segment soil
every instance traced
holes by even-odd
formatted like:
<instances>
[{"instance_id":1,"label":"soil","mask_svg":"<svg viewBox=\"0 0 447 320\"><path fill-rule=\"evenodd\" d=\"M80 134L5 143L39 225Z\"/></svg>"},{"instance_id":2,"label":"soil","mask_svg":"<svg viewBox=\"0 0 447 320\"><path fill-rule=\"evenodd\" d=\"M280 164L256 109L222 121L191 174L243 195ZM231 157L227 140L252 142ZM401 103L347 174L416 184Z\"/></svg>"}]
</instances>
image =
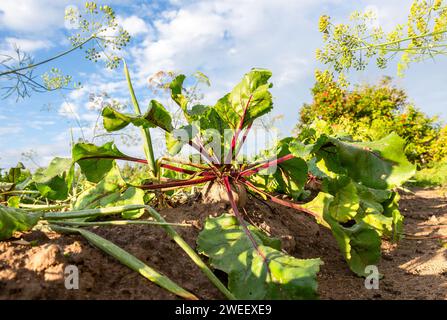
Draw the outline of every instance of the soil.
<instances>
[{"instance_id":1,"label":"soil","mask_svg":"<svg viewBox=\"0 0 447 320\"><path fill-rule=\"evenodd\" d=\"M438 190L419 190L402 195L401 210L405 217L405 233L426 238L418 239L408 236L397 245L384 241L382 259L378 267L383 277L377 290L365 288L365 280L354 275L347 267L329 230L316 224L313 219L294 210L270 203L266 204L258 200L251 199L246 206L246 219L259 226L271 235L282 239L283 249L288 253L299 258L311 258L320 257L324 262L318 277L320 299L447 299L447 250L438 237L447 235L447 197ZM80 236L33 231L15 239L0 243L0 299L177 299L177 297L160 288L92 246ZM222 299L223 297L177 245L159 227L131 225L95 228L90 229L127 250L157 270L161 271L173 280L202 299ZM177 227L178 231L191 246L195 247L195 240L207 216L216 216L228 211L228 203L204 204L194 199L174 208L159 210L168 222L190 222L194 227ZM64 270L67 265L76 265L79 270L79 290L66 290L64 283ZM224 280L225 275L215 272Z\"/></svg>"}]
</instances>

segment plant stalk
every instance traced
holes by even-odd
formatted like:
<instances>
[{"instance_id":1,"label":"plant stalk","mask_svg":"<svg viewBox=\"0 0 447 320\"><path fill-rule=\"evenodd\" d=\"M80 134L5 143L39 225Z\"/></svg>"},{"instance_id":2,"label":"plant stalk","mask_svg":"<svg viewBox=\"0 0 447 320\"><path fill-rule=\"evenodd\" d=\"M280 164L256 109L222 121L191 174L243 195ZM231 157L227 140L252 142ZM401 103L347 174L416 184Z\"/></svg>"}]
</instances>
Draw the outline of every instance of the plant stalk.
<instances>
[{"instance_id":1,"label":"plant stalk","mask_svg":"<svg viewBox=\"0 0 447 320\"><path fill-rule=\"evenodd\" d=\"M157 175L157 168L153 148L151 136L149 128L143 128L142 126L141 131L144 142L144 150L148 165L154 177L158 176ZM141 115L141 110L133 88L128 68L126 63L123 59L124 71L128 86L129 91L131 96L132 103L134 107L135 114Z\"/></svg>"},{"instance_id":2,"label":"plant stalk","mask_svg":"<svg viewBox=\"0 0 447 320\"><path fill-rule=\"evenodd\" d=\"M113 243L87 230L69 227L63 227L55 225L51 225L50 228L57 232L79 233L84 237L92 244L113 257L131 269L137 272L141 275L146 278L172 293L189 300L199 300L196 296L181 287L167 277L159 273L131 254Z\"/></svg>"},{"instance_id":3,"label":"plant stalk","mask_svg":"<svg viewBox=\"0 0 447 320\"><path fill-rule=\"evenodd\" d=\"M55 221L52 223L73 226L104 226L125 225L152 225L161 226L166 225L184 227L191 227L191 224L181 223L164 223L155 221L139 220L114 220L112 221L104 221L90 222L78 221L80 222L72 221Z\"/></svg>"},{"instance_id":4,"label":"plant stalk","mask_svg":"<svg viewBox=\"0 0 447 320\"><path fill-rule=\"evenodd\" d=\"M44 219L51 220L55 220L75 218L82 218L98 216L105 216L110 215L119 214L126 211L136 210L145 208L145 205L127 205L123 206L111 207L103 208L82 210L78 210L63 212L52 212L44 213L42 217Z\"/></svg>"},{"instance_id":5,"label":"plant stalk","mask_svg":"<svg viewBox=\"0 0 447 320\"><path fill-rule=\"evenodd\" d=\"M38 205L26 204L20 203L18 207L23 208L29 211L43 211L58 210L63 209L69 207L68 205L42 205Z\"/></svg>"},{"instance_id":6,"label":"plant stalk","mask_svg":"<svg viewBox=\"0 0 447 320\"><path fill-rule=\"evenodd\" d=\"M68 54L83 46L85 44L91 40L95 38L95 36L91 36L83 42L68 50L60 53L48 59L41 61L37 63L31 64L27 66L21 67L16 69L10 70L0 73L0 77L3 76L10 74L19 72L28 69L33 68L46 63L50 62Z\"/></svg>"},{"instance_id":7,"label":"plant stalk","mask_svg":"<svg viewBox=\"0 0 447 320\"><path fill-rule=\"evenodd\" d=\"M193 261L216 287L218 289L230 300L235 300L236 298L234 296L218 278L214 274L202 260L199 256L171 226L167 225L162 226L170 237L178 244ZM150 206L145 206L151 216L156 220L164 223L166 222L160 214Z\"/></svg>"}]
</instances>

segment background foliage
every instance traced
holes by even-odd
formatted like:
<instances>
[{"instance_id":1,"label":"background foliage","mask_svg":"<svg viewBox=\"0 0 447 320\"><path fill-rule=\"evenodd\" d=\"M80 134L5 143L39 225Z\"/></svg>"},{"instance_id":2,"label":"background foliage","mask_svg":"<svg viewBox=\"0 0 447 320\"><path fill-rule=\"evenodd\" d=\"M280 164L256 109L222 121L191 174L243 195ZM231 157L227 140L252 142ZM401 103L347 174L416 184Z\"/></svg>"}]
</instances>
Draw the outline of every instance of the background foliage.
<instances>
[{"instance_id":1,"label":"background foliage","mask_svg":"<svg viewBox=\"0 0 447 320\"><path fill-rule=\"evenodd\" d=\"M317 78L317 82L312 89L313 99L312 103L303 105L300 111L300 121L297 128L301 131L305 127L311 125L316 119L325 121L329 128L318 130L329 130L328 134L349 135L353 140L366 141L379 140L394 131L406 140L407 144L405 152L410 161L417 164L420 168L425 167L434 161L440 161L447 156L447 127L442 128L441 124L436 117L430 117L423 113L410 102L405 91L393 85L390 78L385 77L376 85L365 84L356 86L350 91L338 82Z\"/></svg>"}]
</instances>

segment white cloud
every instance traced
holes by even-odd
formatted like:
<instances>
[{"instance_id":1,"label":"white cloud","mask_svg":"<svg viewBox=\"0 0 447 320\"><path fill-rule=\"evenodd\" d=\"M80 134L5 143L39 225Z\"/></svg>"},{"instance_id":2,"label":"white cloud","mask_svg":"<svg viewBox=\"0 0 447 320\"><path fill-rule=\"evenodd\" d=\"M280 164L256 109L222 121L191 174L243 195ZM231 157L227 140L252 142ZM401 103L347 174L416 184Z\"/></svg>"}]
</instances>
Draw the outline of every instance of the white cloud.
<instances>
[{"instance_id":1,"label":"white cloud","mask_svg":"<svg viewBox=\"0 0 447 320\"><path fill-rule=\"evenodd\" d=\"M70 119L74 119L78 118L78 111L79 113L78 105L74 103L64 101L58 110L58 114L62 116Z\"/></svg>"},{"instance_id":2,"label":"white cloud","mask_svg":"<svg viewBox=\"0 0 447 320\"><path fill-rule=\"evenodd\" d=\"M18 134L18 133L22 132L23 129L19 126L21 125L6 125L8 126L4 126L0 127L0 136L5 135L5 136L8 135Z\"/></svg>"},{"instance_id":3,"label":"white cloud","mask_svg":"<svg viewBox=\"0 0 447 320\"><path fill-rule=\"evenodd\" d=\"M411 2L403 3L400 1L377 0L372 3L365 6L364 11L368 10L373 11L376 16L377 20L375 23L377 26L381 26L384 30L388 32L392 30L398 23L404 23L408 15L410 8Z\"/></svg>"},{"instance_id":4,"label":"white cloud","mask_svg":"<svg viewBox=\"0 0 447 320\"><path fill-rule=\"evenodd\" d=\"M86 0L16 0L12 1L6 0L0 0L0 29L5 29L15 31L33 33L33 34L46 32L51 33L58 29L65 28L64 19L65 8L68 6L76 6L82 10ZM119 4L126 4L131 3L131 0L109 0L108 5Z\"/></svg>"},{"instance_id":5,"label":"white cloud","mask_svg":"<svg viewBox=\"0 0 447 320\"><path fill-rule=\"evenodd\" d=\"M32 0L17 0L13 1L0 1L0 25L2 29L7 29L16 31L38 33L54 27L64 27L64 8L66 4L62 1L58 1L44 0L40 1Z\"/></svg>"},{"instance_id":6,"label":"white cloud","mask_svg":"<svg viewBox=\"0 0 447 320\"><path fill-rule=\"evenodd\" d=\"M272 70L273 93L275 105L273 116L280 114L287 115L279 127L286 132L294 126L298 118L300 104L310 99L309 88L314 84L313 72L317 64L314 58L315 49L321 45L321 36L318 32L317 24L319 14L330 14L335 22L347 22L350 11L368 8L376 9L380 24L388 28L398 22L403 22L408 12L410 2L379 0L344 1L340 0L302 0L298 1L282 0L205 0L189 1L173 0L150 10L140 9L152 5L156 6L156 2L128 6L125 11L117 10L119 20L130 33L139 38L128 51L132 77L142 109L151 94L145 87L147 77L160 70L173 70L188 74L200 70L210 77L212 87L205 91L205 103L213 103L225 93L252 67L263 67ZM85 0L17 0L13 1L0 0L0 30L16 31L16 37L22 40L33 40L37 34L51 34L52 29L64 29L63 14L66 5L74 4L81 8ZM97 110L88 102L91 94L102 95L105 91L112 98L128 103L129 97L121 68L115 71L106 71L98 68L96 73L82 74L84 88L69 93L67 102L62 103L58 111L59 115L69 120L80 119L84 134L90 134L92 124L97 118ZM57 138L55 150L50 146L39 150L39 154L49 159L58 152L64 153L71 135L63 131ZM41 49L44 43L25 43L21 43L35 50ZM442 105L443 97L440 90L439 96L433 102L433 109ZM154 140L163 145L164 140L154 129ZM141 153L141 145L133 145L130 153ZM76 138L81 135L81 130L75 125L73 129ZM110 4L126 2L131 4L130 0L111 0ZM424 77L414 76L422 81L428 81ZM6 139L15 139L13 134ZM21 153L17 150L17 160ZM443 83L443 77L437 83ZM24 134L17 131L17 136Z\"/></svg>"},{"instance_id":7,"label":"white cloud","mask_svg":"<svg viewBox=\"0 0 447 320\"><path fill-rule=\"evenodd\" d=\"M118 16L117 20L120 25L123 26L124 29L128 31L131 36L135 36L148 33L150 29L144 20L134 15L132 15L132 16L124 18Z\"/></svg>"},{"instance_id":8,"label":"white cloud","mask_svg":"<svg viewBox=\"0 0 447 320\"><path fill-rule=\"evenodd\" d=\"M47 49L52 47L54 45L50 41L46 40L30 39L23 38L7 37L4 41L1 46L3 51L13 51L16 47L23 51L30 53L42 49Z\"/></svg>"},{"instance_id":9,"label":"white cloud","mask_svg":"<svg viewBox=\"0 0 447 320\"><path fill-rule=\"evenodd\" d=\"M170 8L153 19L153 32L149 33L142 42L130 50L135 62L132 66L137 73L140 85L149 76L160 70L172 70L188 74L199 70L210 76L214 98L222 96L247 72L254 66L272 70L273 93L275 97L275 114L292 114L287 120L286 130L290 129L297 121L299 103L304 102L303 94L308 95L308 90L313 80L313 71L317 64L314 58L315 50L320 44L321 39L317 27L319 11L322 5L338 4L340 0L304 1L268 0L230 0L226 1L209 0L182 3L175 9ZM303 88L303 81L310 84Z\"/></svg>"},{"instance_id":10,"label":"white cloud","mask_svg":"<svg viewBox=\"0 0 447 320\"><path fill-rule=\"evenodd\" d=\"M55 121L47 120L34 120L36 121L32 121L26 126L30 126L29 127L37 130L41 130L45 129L49 126L51 126L55 124L56 123Z\"/></svg>"},{"instance_id":11,"label":"white cloud","mask_svg":"<svg viewBox=\"0 0 447 320\"><path fill-rule=\"evenodd\" d=\"M23 146L16 148L12 148L4 150L1 155L0 162L0 167L4 168L8 168L15 165L19 161L23 161L26 167L32 169L32 170L36 169L36 165L33 162L27 161L22 157L22 153L32 150L36 152L36 161L39 165L44 166L48 165L54 157L70 157L70 148L67 142L68 140L56 142L57 141L51 141L51 143L38 143L38 148L34 148L37 144L35 139L31 139L34 144L30 144L29 146Z\"/></svg>"}]
</instances>

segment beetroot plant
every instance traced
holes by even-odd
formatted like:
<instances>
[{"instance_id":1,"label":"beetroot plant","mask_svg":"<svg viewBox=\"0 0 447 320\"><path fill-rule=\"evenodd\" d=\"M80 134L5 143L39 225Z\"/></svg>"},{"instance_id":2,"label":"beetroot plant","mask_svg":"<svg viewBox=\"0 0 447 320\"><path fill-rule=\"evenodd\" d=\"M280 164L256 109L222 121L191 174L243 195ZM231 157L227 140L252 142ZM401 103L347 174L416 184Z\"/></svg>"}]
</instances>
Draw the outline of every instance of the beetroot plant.
<instances>
[{"instance_id":1,"label":"beetroot plant","mask_svg":"<svg viewBox=\"0 0 447 320\"><path fill-rule=\"evenodd\" d=\"M27 230L41 220L49 221L54 231L80 233L95 245L104 243L82 227L96 225L146 223L141 217L146 209L187 253L208 277L227 298L250 299L308 299L317 297L317 274L322 263L321 259L299 259L282 251L280 240L267 236L263 231L247 222L242 210L248 194L295 209L297 214L311 215L316 222L331 230L350 269L359 276L366 276L367 266L379 263L381 239L385 238L396 241L400 238L403 218L398 209L399 198L396 188L413 175L415 168L406 159L403 150L405 142L394 133L378 141L365 143L325 135L308 127L303 139L292 137L282 139L273 148L264 151L251 159L240 154L256 120L271 111L273 106L270 81L271 71L253 68L232 90L213 105L192 105L184 89L185 75L177 75L169 85L172 99L182 111L185 122L181 127L174 128L172 116L160 102L151 100L145 113L141 112L126 67L126 73L135 113L122 113L109 106L102 110L104 128L109 132L118 131L129 125L137 126L142 130L146 160L124 154L111 142L99 146L81 142L73 146L71 159L55 159L47 169L34 175L34 183L46 198L61 199L68 196L72 187L74 164L78 165L85 180L84 188L74 197L71 206L75 213L41 213L25 214L17 209L5 208L1 210L2 238L10 237L12 230ZM228 274L228 286L224 286L201 259L160 215L145 203L162 198L164 193L193 186L203 187L207 191L216 190L222 201L230 202L231 212L217 217L208 218L197 240L197 251L208 258L208 265ZM130 184L122 178L117 160L148 164L152 179L140 184ZM155 159L150 133L155 127L165 132L168 155ZM97 221L103 215L101 210L113 210L127 220ZM143 269L122 261L123 252L109 246L104 250L135 270ZM161 171L181 173L182 179L165 178ZM194 149L196 154L187 157L181 156L187 147ZM181 297L195 298L182 291ZM14 225L7 233L2 230L6 227Z\"/></svg>"}]
</instances>

